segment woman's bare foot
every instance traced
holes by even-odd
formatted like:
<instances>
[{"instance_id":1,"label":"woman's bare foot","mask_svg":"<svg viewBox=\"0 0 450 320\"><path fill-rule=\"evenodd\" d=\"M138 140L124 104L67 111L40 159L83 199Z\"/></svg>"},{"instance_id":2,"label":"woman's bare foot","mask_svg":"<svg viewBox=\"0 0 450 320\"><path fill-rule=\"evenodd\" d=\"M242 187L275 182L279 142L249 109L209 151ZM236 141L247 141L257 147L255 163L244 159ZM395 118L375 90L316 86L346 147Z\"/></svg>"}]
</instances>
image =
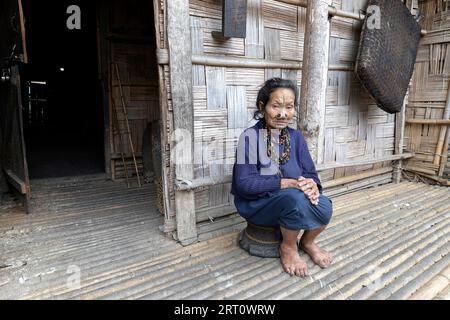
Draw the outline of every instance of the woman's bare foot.
<instances>
[{"instance_id":1,"label":"woman's bare foot","mask_svg":"<svg viewBox=\"0 0 450 320\"><path fill-rule=\"evenodd\" d=\"M282 243L279 248L280 248L280 257L283 268L285 272L291 275L296 275L301 277L305 277L308 273L308 269L306 264L300 257L298 253L297 247L293 248Z\"/></svg>"},{"instance_id":2,"label":"woman's bare foot","mask_svg":"<svg viewBox=\"0 0 450 320\"><path fill-rule=\"evenodd\" d=\"M305 243L300 241L299 245L301 249L307 253L311 258L314 263L318 265L322 268L327 268L331 263L333 259L329 253L321 249L315 242Z\"/></svg>"}]
</instances>

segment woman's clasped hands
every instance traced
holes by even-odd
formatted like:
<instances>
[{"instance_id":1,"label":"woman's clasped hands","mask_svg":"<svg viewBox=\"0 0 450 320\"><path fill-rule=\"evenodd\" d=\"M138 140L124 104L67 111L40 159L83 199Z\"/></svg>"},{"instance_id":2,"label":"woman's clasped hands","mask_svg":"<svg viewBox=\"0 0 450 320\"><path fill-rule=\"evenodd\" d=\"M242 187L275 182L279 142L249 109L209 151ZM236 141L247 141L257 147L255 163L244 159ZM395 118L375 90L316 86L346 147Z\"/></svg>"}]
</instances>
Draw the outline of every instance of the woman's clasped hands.
<instances>
[{"instance_id":1,"label":"woman's clasped hands","mask_svg":"<svg viewBox=\"0 0 450 320\"><path fill-rule=\"evenodd\" d=\"M282 179L281 184L281 188L295 188L303 192L314 205L318 205L319 201L320 193L316 182L312 179L301 176L296 180L294 179Z\"/></svg>"},{"instance_id":2,"label":"woman's clasped hands","mask_svg":"<svg viewBox=\"0 0 450 320\"><path fill-rule=\"evenodd\" d=\"M318 205L319 201L320 193L316 183L313 179L307 178L306 178L302 176L298 178L298 188L305 193L306 197L307 196L313 205Z\"/></svg>"}]
</instances>

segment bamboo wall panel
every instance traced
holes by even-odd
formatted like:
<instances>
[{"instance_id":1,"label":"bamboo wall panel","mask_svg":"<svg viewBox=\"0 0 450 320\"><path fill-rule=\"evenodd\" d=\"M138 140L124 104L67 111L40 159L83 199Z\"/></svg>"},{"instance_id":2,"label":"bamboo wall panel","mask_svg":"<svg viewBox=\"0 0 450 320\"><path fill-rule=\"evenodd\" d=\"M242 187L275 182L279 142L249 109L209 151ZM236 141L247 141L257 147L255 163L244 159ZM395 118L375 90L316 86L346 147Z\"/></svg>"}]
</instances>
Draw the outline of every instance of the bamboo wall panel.
<instances>
[{"instance_id":1,"label":"bamboo wall panel","mask_svg":"<svg viewBox=\"0 0 450 320\"><path fill-rule=\"evenodd\" d=\"M344 71L328 71L328 85L326 95L325 128L324 127L325 145L323 158L325 163L380 158L394 153L394 138L395 116L389 115L377 107L375 103L361 86L352 72ZM333 17L331 21L329 59L330 64L350 64L354 63L357 53L361 28L361 22L349 18ZM349 168L340 168L320 172L320 177L324 182L365 171L386 165L382 164L360 166ZM333 1L333 6L346 11L358 13L366 9L368 0L356 0L354 1ZM391 175L387 175L383 180L388 180Z\"/></svg>"},{"instance_id":2,"label":"bamboo wall panel","mask_svg":"<svg viewBox=\"0 0 450 320\"><path fill-rule=\"evenodd\" d=\"M406 111L406 119L446 119L445 115L450 75L450 38L449 34L450 22L450 2L441 0L419 1L419 10L424 16L421 26L429 31L427 35L422 38L414 72L410 87L409 101ZM441 125L407 123L405 127L405 148L415 152L416 157L407 161L406 166L414 171L418 168L428 171L429 176L442 176L444 171L448 172L447 155L449 141L444 142L443 148L437 148L441 133L445 136L448 126Z\"/></svg>"},{"instance_id":3,"label":"bamboo wall panel","mask_svg":"<svg viewBox=\"0 0 450 320\"><path fill-rule=\"evenodd\" d=\"M256 121L252 119L253 113L256 109L255 103L259 86L266 80L273 77L281 77L293 80L300 89L302 71L297 70L226 67L215 67L195 65L193 72L194 91L193 96L195 126L194 131L196 144L194 148L196 159L201 159L195 166L195 178L203 178L231 174L237 140L242 130L253 125ZM190 0L192 48L194 54L210 54L222 56L239 56L276 61L292 61L301 62L303 58L304 33L306 22L306 9L272 0L247 0L247 35L245 39L232 38L227 40L212 38L211 31L221 31L222 7L222 0ZM394 153L394 126L395 118L379 110L350 71L330 71L326 102L325 151L325 161L329 162L365 159L372 159ZM354 62L357 51L361 22L350 19L334 17L331 22L330 57L330 64L348 64ZM196 206L203 209L229 205L231 199L229 193L230 188L229 183L212 187L205 187L196 191ZM328 170L320 174L322 179L326 181L376 168L381 165L370 165L350 168ZM356 12L366 8L367 0L343 1L338 0L332 2L336 8ZM222 143L221 151L214 154L207 149L217 142ZM387 181L393 174L385 174L380 181ZM298 128L296 119L289 125L294 128Z\"/></svg>"},{"instance_id":4,"label":"bamboo wall panel","mask_svg":"<svg viewBox=\"0 0 450 320\"><path fill-rule=\"evenodd\" d=\"M262 9L262 4L261 0L247 0L247 21L246 28L245 51L245 55L248 57L264 59L264 34Z\"/></svg>"}]
</instances>

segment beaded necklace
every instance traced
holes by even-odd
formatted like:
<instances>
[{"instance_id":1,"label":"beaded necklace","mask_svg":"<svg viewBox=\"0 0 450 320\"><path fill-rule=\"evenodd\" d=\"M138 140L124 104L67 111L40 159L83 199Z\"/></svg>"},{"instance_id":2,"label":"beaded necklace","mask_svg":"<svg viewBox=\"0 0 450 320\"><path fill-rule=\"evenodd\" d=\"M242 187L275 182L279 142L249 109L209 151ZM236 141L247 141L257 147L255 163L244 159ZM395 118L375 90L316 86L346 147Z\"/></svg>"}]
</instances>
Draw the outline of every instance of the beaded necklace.
<instances>
[{"instance_id":1,"label":"beaded necklace","mask_svg":"<svg viewBox=\"0 0 450 320\"><path fill-rule=\"evenodd\" d=\"M290 139L290 135L288 127L282 129L279 138L279 142L273 140L276 138L272 138L271 134L271 130L268 128L265 120L263 120L264 136L267 146L267 154L273 161L279 165L282 165L288 162L290 158L291 146ZM274 144L283 145L283 151L280 157L278 156L278 152L274 145Z\"/></svg>"}]
</instances>

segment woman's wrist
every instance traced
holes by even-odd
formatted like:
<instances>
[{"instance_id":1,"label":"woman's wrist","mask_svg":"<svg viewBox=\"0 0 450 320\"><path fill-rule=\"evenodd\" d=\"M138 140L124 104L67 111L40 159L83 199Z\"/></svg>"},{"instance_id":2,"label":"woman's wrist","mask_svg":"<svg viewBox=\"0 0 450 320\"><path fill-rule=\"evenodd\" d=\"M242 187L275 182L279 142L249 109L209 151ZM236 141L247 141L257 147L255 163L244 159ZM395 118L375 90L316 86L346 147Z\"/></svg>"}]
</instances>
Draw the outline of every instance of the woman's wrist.
<instances>
[{"instance_id":1,"label":"woman's wrist","mask_svg":"<svg viewBox=\"0 0 450 320\"><path fill-rule=\"evenodd\" d=\"M295 188L296 186L297 180L294 179L284 178L282 179L281 180L281 189L290 188Z\"/></svg>"}]
</instances>

